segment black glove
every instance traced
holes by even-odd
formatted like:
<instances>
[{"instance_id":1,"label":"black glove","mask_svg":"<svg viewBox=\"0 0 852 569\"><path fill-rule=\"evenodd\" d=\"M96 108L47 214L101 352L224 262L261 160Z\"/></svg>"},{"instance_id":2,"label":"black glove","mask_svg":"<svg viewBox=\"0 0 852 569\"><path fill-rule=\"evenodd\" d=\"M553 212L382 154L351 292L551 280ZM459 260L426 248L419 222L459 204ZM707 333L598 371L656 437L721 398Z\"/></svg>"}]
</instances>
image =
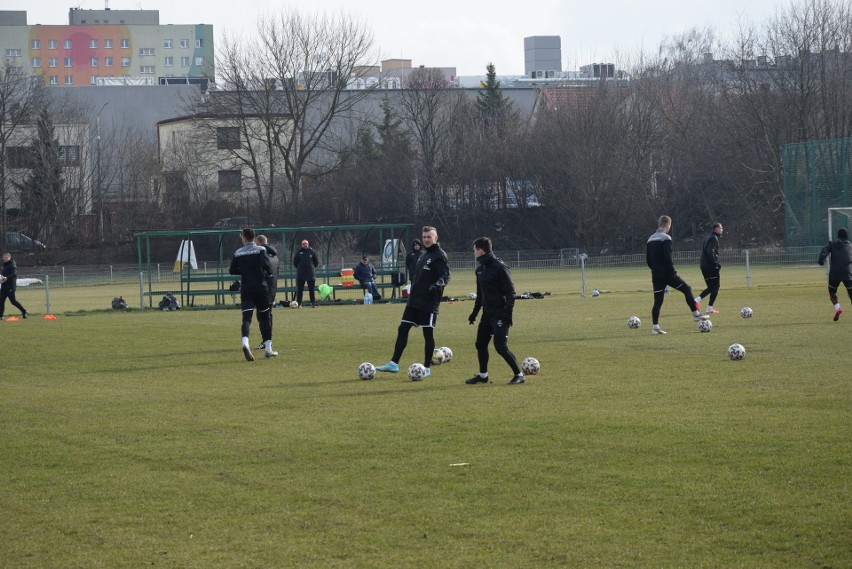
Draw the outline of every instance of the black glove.
<instances>
[{"instance_id":1,"label":"black glove","mask_svg":"<svg viewBox=\"0 0 852 569\"><path fill-rule=\"evenodd\" d=\"M821 266L823 266L825 262L824 260L819 260L818 263Z\"/></svg>"},{"instance_id":2,"label":"black glove","mask_svg":"<svg viewBox=\"0 0 852 569\"><path fill-rule=\"evenodd\" d=\"M475 323L477 316L476 312L472 312L469 316L468 321L469 319L469 324L472 325Z\"/></svg>"}]
</instances>

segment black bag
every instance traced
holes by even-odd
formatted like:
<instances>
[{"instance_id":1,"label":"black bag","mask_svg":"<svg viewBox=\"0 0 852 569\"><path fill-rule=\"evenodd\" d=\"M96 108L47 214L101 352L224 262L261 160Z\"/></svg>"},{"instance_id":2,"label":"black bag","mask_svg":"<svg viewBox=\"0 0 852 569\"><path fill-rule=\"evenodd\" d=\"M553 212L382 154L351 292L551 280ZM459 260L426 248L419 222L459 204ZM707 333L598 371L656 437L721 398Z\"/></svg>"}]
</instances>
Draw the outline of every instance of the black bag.
<instances>
[{"instance_id":1,"label":"black bag","mask_svg":"<svg viewBox=\"0 0 852 569\"><path fill-rule=\"evenodd\" d=\"M121 297L116 297L112 299L112 309L119 310L126 309L128 306L126 301Z\"/></svg>"},{"instance_id":2,"label":"black bag","mask_svg":"<svg viewBox=\"0 0 852 569\"><path fill-rule=\"evenodd\" d=\"M394 274L393 274L391 279L394 286L399 287L405 285L407 281L404 270L401 270Z\"/></svg>"}]
</instances>

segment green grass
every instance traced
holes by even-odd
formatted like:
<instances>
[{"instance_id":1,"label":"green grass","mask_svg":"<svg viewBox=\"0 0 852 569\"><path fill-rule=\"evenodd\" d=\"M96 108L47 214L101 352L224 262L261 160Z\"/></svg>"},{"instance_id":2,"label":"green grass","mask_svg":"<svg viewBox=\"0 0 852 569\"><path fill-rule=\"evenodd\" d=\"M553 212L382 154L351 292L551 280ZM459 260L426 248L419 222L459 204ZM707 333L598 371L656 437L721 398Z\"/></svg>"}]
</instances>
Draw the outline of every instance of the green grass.
<instances>
[{"instance_id":1,"label":"green grass","mask_svg":"<svg viewBox=\"0 0 852 569\"><path fill-rule=\"evenodd\" d=\"M509 369L492 350L492 383L468 387L462 382L477 370L468 300L441 306L437 342L452 347L456 357L420 384L386 373L369 382L357 380L357 364L389 360L401 304L275 311L277 359L245 363L239 348L239 314L236 310L62 314L53 322L38 318L0 324L5 356L0 389L0 566L5 567L762 567L852 568L850 329L852 310L834 324L821 269L766 269L748 287L730 270L709 335L698 333L680 294L668 295L661 320L669 335L652 337L647 270L600 271L586 284L610 291L597 298L580 298L576 275L530 271L515 274L519 290L552 291L545 300L519 301L510 345L519 358L532 354L542 362L542 373L521 386L508 386ZM403 365L422 358L422 336L413 330ZM450 293L460 297L472 289L472 275L458 273ZM749 350L743 362L729 361L725 348L737 341ZM625 327L631 313L644 319L639 331ZM756 316L744 321L737 313L747 304Z\"/></svg>"}]
</instances>

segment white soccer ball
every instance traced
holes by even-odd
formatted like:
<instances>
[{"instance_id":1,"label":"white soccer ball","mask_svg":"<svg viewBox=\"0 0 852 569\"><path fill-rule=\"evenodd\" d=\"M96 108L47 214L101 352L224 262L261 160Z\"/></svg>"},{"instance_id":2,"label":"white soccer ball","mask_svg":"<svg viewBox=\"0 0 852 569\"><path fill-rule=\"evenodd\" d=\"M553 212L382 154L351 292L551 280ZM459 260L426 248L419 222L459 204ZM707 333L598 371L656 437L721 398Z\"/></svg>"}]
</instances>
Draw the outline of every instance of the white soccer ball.
<instances>
[{"instance_id":1,"label":"white soccer ball","mask_svg":"<svg viewBox=\"0 0 852 569\"><path fill-rule=\"evenodd\" d=\"M594 289L591 294L591 296L596 297L600 296L600 292L598 289Z\"/></svg>"},{"instance_id":2,"label":"white soccer ball","mask_svg":"<svg viewBox=\"0 0 852 569\"><path fill-rule=\"evenodd\" d=\"M289 307L295 309L295 308L299 308L300 304L296 301L294 300L289 303Z\"/></svg>"},{"instance_id":3,"label":"white soccer ball","mask_svg":"<svg viewBox=\"0 0 852 569\"><path fill-rule=\"evenodd\" d=\"M527 375L533 376L539 373L540 369L540 365L539 361L535 358L531 357L527 357L522 361L521 365L521 369L524 374Z\"/></svg>"},{"instance_id":4,"label":"white soccer ball","mask_svg":"<svg viewBox=\"0 0 852 569\"><path fill-rule=\"evenodd\" d=\"M445 357L444 362L446 363L452 360L453 356L453 354L452 350L448 347L441 347L440 350L444 352Z\"/></svg>"},{"instance_id":5,"label":"white soccer ball","mask_svg":"<svg viewBox=\"0 0 852 569\"><path fill-rule=\"evenodd\" d=\"M413 363L408 369L408 376L411 381L420 381L425 377L426 373L426 369L424 365L419 363Z\"/></svg>"},{"instance_id":6,"label":"white soccer ball","mask_svg":"<svg viewBox=\"0 0 852 569\"><path fill-rule=\"evenodd\" d=\"M446 354L441 348L436 348L433 352L431 363L433 365L439 365L447 361Z\"/></svg>"},{"instance_id":7,"label":"white soccer ball","mask_svg":"<svg viewBox=\"0 0 852 569\"><path fill-rule=\"evenodd\" d=\"M728 347L728 354L731 360L741 360L745 357L746 352L745 348L739 343L735 343Z\"/></svg>"},{"instance_id":8,"label":"white soccer ball","mask_svg":"<svg viewBox=\"0 0 852 569\"><path fill-rule=\"evenodd\" d=\"M363 380L370 380L374 378L376 374L376 368L371 362L365 362L359 365L358 372L359 378Z\"/></svg>"},{"instance_id":9,"label":"white soccer ball","mask_svg":"<svg viewBox=\"0 0 852 569\"><path fill-rule=\"evenodd\" d=\"M641 325L641 321L639 317L634 315L628 318L627 323L628 328L634 329L638 329Z\"/></svg>"},{"instance_id":10,"label":"white soccer ball","mask_svg":"<svg viewBox=\"0 0 852 569\"><path fill-rule=\"evenodd\" d=\"M712 322L708 319L703 319L698 321L698 331L704 333L709 332L712 328Z\"/></svg>"},{"instance_id":11,"label":"white soccer ball","mask_svg":"<svg viewBox=\"0 0 852 569\"><path fill-rule=\"evenodd\" d=\"M742 318L751 318L753 314L753 310L749 307L745 307L741 309L740 314Z\"/></svg>"},{"instance_id":12,"label":"white soccer ball","mask_svg":"<svg viewBox=\"0 0 852 569\"><path fill-rule=\"evenodd\" d=\"M468 294L468 299L473 300L475 301L477 298L477 294L474 292L472 292Z\"/></svg>"}]
</instances>

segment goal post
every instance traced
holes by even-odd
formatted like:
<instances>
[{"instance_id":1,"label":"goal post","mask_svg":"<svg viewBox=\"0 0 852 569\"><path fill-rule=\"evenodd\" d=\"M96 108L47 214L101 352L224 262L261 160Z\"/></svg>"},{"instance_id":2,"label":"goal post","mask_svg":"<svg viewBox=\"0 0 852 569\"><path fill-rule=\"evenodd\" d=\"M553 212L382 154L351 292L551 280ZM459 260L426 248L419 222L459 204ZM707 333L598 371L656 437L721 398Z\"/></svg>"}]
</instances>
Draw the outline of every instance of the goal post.
<instances>
[{"instance_id":1,"label":"goal post","mask_svg":"<svg viewBox=\"0 0 852 569\"><path fill-rule=\"evenodd\" d=\"M829 241L835 239L836 235L836 229L843 227L848 230L850 225L850 217L852 217L852 207L831 207L827 209L828 235Z\"/></svg>"}]
</instances>

